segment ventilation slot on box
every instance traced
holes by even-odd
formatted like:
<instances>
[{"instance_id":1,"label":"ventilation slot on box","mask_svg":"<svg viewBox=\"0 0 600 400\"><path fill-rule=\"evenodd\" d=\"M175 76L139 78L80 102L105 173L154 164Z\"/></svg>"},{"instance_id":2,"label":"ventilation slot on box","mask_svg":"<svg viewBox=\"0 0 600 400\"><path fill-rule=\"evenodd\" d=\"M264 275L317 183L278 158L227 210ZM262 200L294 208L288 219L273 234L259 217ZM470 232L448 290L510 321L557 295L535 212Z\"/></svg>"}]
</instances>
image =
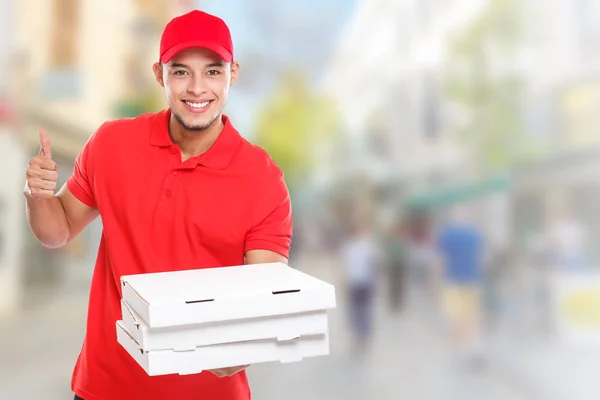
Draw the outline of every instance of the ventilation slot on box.
<instances>
[{"instance_id":1,"label":"ventilation slot on box","mask_svg":"<svg viewBox=\"0 0 600 400\"><path fill-rule=\"evenodd\" d=\"M272 294L276 295L280 294L284 294L295 293L300 292L300 289L296 289L294 290L289 290L277 291L273 291Z\"/></svg>"},{"instance_id":2,"label":"ventilation slot on box","mask_svg":"<svg viewBox=\"0 0 600 400\"><path fill-rule=\"evenodd\" d=\"M211 302L215 300L213 299L205 299L203 300L198 300L186 301L186 304L200 303L207 302Z\"/></svg>"}]
</instances>

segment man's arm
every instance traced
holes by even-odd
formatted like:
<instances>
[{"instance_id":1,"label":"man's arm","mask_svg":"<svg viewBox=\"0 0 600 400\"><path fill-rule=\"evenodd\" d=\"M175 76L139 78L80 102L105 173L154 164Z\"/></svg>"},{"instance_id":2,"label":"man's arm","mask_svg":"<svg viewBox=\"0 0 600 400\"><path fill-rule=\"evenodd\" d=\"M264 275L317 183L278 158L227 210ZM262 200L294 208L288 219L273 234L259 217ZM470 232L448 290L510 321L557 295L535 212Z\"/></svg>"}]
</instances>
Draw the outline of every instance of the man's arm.
<instances>
[{"instance_id":1,"label":"man's arm","mask_svg":"<svg viewBox=\"0 0 600 400\"><path fill-rule=\"evenodd\" d=\"M246 264L251 264L272 263L281 262L287 264L289 259L275 252L268 250L250 250L245 254L246 260Z\"/></svg>"},{"instance_id":2,"label":"man's arm","mask_svg":"<svg viewBox=\"0 0 600 400\"><path fill-rule=\"evenodd\" d=\"M32 232L42 245L49 248L55 248L62 247L75 237L90 223L98 216L98 210L83 203L74 196L65 184L56 196L54 192L58 176L56 163L52 160L49 137L43 129L40 133L41 150L39 154L31 159L27 171L27 183L25 189L27 219Z\"/></svg>"},{"instance_id":3,"label":"man's arm","mask_svg":"<svg viewBox=\"0 0 600 400\"><path fill-rule=\"evenodd\" d=\"M291 244L292 230L292 211L289 193L283 175L279 172L276 177L268 180L270 184L263 190L264 197L257 207L254 226L248 231L245 238L244 249L247 264L281 262L288 263L288 257Z\"/></svg>"},{"instance_id":4,"label":"man's arm","mask_svg":"<svg viewBox=\"0 0 600 400\"><path fill-rule=\"evenodd\" d=\"M53 196L44 198L34 197L28 194L26 196L26 210L28 222L31 230L34 235L43 246L49 248L58 248L67 244L73 239L88 225L98 216L98 210L87 205L78 200L70 191L65 183L59 193Z\"/></svg>"}]
</instances>

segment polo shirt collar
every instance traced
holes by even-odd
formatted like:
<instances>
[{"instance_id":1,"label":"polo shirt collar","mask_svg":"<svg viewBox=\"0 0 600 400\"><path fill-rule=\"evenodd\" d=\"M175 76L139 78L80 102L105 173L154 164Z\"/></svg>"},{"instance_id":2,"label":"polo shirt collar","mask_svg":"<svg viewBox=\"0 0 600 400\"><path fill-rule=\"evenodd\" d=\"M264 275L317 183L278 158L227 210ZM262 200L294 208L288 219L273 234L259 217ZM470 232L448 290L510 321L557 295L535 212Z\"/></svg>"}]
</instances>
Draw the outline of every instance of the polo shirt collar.
<instances>
[{"instance_id":1,"label":"polo shirt collar","mask_svg":"<svg viewBox=\"0 0 600 400\"><path fill-rule=\"evenodd\" d=\"M225 115L221 115L224 126L222 131L215 142L205 153L187 160L186 163L191 162L195 162L206 167L216 169L225 169L229 164L242 140L241 136L232 125L229 118ZM160 147L169 147L174 146L171 140L168 130L170 115L170 109L158 112L152 120L151 124L150 145Z\"/></svg>"}]
</instances>

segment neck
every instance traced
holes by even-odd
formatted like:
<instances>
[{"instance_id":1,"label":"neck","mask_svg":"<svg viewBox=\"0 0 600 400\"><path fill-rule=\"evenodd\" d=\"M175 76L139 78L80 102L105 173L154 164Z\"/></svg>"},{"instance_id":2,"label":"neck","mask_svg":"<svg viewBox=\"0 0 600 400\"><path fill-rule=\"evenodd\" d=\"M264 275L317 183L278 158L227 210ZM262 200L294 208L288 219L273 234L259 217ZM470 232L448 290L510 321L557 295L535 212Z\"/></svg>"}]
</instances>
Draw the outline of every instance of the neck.
<instances>
[{"instance_id":1,"label":"neck","mask_svg":"<svg viewBox=\"0 0 600 400\"><path fill-rule=\"evenodd\" d=\"M222 119L222 115L220 115L211 126L203 130L187 130L179 123L173 115L171 115L169 123L169 132L171 139L174 144L178 145L182 154L183 161L192 157L197 156L207 151L215 142L219 136L224 126Z\"/></svg>"}]
</instances>

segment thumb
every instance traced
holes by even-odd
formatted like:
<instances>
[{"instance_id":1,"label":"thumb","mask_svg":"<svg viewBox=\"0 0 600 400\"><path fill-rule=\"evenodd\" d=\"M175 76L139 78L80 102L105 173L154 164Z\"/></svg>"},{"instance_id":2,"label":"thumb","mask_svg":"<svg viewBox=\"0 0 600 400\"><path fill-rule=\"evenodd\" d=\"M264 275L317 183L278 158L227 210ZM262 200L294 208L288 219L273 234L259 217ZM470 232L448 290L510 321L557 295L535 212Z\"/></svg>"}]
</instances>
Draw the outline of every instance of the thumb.
<instances>
[{"instance_id":1,"label":"thumb","mask_svg":"<svg viewBox=\"0 0 600 400\"><path fill-rule=\"evenodd\" d=\"M51 152L50 141L48 134L45 129L41 128L39 132L39 138L41 147L40 150L40 155L42 155L48 158L52 158Z\"/></svg>"}]
</instances>

